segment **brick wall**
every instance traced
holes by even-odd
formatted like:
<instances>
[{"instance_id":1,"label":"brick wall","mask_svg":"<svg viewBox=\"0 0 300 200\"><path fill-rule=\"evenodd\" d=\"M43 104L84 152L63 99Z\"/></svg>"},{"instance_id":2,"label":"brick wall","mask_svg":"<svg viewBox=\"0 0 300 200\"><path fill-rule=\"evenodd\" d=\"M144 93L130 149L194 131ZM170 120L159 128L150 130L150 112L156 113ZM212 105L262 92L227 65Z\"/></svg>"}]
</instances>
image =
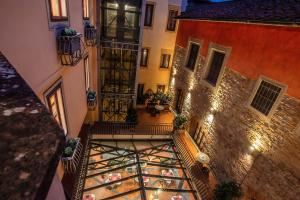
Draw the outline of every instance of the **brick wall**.
<instances>
[{"instance_id":1,"label":"brick wall","mask_svg":"<svg viewBox=\"0 0 300 200\"><path fill-rule=\"evenodd\" d=\"M205 57L200 57L197 68L193 74L184 67L184 60L187 49L176 46L174 55L172 72L174 78L170 78L170 92L176 97L176 89L180 88L184 90L185 98L183 109L183 113L190 117L197 117L201 123L205 138L200 148L211 157L211 166L215 174L219 181L235 180L243 185L244 190L256 191L262 199L274 200L281 199L300 199L299 189L300 187L300 137L297 128L300 121L300 101L287 95L283 97L271 119L267 120L261 118L247 107L248 102L256 81L242 76L238 72L231 70L227 65L218 88L214 88L208 87L203 80ZM258 144L262 151L261 155L253 153L249 150L250 146L255 143ZM209 114L215 116L211 124L208 119Z\"/></svg>"}]
</instances>

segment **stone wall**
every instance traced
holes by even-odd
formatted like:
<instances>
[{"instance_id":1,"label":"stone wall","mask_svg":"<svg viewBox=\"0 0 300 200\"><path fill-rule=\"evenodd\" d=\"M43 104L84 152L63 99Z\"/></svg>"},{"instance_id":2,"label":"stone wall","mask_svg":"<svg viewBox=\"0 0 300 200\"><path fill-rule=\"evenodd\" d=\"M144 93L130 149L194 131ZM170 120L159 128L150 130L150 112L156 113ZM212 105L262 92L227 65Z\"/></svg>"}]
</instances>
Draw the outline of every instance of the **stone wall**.
<instances>
[{"instance_id":1,"label":"stone wall","mask_svg":"<svg viewBox=\"0 0 300 200\"><path fill-rule=\"evenodd\" d=\"M250 110L247 104L256 81L242 76L237 72L232 70L227 65L219 85L217 88L208 87L203 79L205 58L200 56L197 67L194 73L191 72L184 67L184 60L187 49L176 46L174 55L172 72L173 76L170 81L170 92L176 96L176 89L180 88L184 90L185 99L183 109L183 113L190 118L197 118L201 124L203 132L205 135L204 142L200 145L201 149L211 157L211 166L218 180L221 181L235 180L243 185L244 190L251 190L257 192L262 199L274 200L281 199L300 199L299 189L300 187L300 138L299 134L300 110L300 101L285 94L270 120L263 119L257 114ZM261 153L257 154L249 150L252 144L256 144L261 149ZM209 123L208 116L213 116L213 121ZM298 187L298 196L296 193ZM176 97L172 98L176 101Z\"/></svg>"}]
</instances>

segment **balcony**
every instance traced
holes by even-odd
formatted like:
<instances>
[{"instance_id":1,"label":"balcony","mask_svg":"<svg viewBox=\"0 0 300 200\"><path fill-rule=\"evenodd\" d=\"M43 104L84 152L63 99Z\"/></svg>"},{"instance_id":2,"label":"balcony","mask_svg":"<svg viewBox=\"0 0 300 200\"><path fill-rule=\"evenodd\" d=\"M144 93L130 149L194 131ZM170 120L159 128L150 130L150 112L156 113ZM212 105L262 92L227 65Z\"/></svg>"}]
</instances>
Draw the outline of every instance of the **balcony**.
<instances>
[{"instance_id":1,"label":"balcony","mask_svg":"<svg viewBox=\"0 0 300 200\"><path fill-rule=\"evenodd\" d=\"M97 43L97 29L93 26L86 26L84 31L85 41L87 46L95 46Z\"/></svg>"},{"instance_id":2,"label":"balcony","mask_svg":"<svg viewBox=\"0 0 300 200\"><path fill-rule=\"evenodd\" d=\"M67 29L65 28L61 33L61 35L57 36L57 50L61 60L61 64L67 66L75 66L84 56L85 52L85 48L84 44L81 39L82 35L71 29Z\"/></svg>"}]
</instances>

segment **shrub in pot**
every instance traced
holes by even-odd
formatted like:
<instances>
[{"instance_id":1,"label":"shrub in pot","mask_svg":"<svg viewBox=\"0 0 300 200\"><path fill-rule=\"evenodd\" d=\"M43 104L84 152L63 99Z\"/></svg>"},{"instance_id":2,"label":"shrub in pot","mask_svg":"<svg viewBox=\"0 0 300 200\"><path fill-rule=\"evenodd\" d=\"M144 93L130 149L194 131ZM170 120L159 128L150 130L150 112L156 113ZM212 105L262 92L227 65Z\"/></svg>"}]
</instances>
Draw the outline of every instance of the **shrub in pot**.
<instances>
[{"instance_id":1,"label":"shrub in pot","mask_svg":"<svg viewBox=\"0 0 300 200\"><path fill-rule=\"evenodd\" d=\"M232 182L218 184L215 190L214 191L214 195L216 199L217 200L232 200L241 196L242 194L241 190L241 186L237 183L234 181L230 181Z\"/></svg>"},{"instance_id":2,"label":"shrub in pot","mask_svg":"<svg viewBox=\"0 0 300 200\"><path fill-rule=\"evenodd\" d=\"M187 117L185 115L180 114L176 115L176 116L173 122L174 129L177 130L184 129L184 125L187 123Z\"/></svg>"},{"instance_id":3,"label":"shrub in pot","mask_svg":"<svg viewBox=\"0 0 300 200\"><path fill-rule=\"evenodd\" d=\"M67 142L66 146L63 153L63 157L72 157L73 154L76 148L76 146L78 142L74 137L73 139L69 139Z\"/></svg>"}]
</instances>

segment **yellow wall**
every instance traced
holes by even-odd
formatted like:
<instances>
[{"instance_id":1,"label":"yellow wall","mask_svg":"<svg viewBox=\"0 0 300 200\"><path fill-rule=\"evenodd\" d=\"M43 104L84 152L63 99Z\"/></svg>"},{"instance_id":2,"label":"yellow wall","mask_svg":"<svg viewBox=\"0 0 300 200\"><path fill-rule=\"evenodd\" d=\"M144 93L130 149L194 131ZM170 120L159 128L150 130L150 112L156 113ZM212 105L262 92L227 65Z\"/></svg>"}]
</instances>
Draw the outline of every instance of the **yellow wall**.
<instances>
[{"instance_id":1,"label":"yellow wall","mask_svg":"<svg viewBox=\"0 0 300 200\"><path fill-rule=\"evenodd\" d=\"M152 0L148 2L151 2L155 4L153 20L153 24L151 28L147 27L144 27L143 32L142 43L142 47L150 48L150 50L147 67L140 67L138 71L138 83L145 83L144 90L152 89L155 93L157 89L157 85L166 85L166 91L168 88L169 79L173 55L173 51L175 46L176 34L178 25L178 21L177 24L176 31L173 32L167 31L168 10L169 6L178 6L180 11L181 0ZM171 58L170 62L169 69L160 69L161 54L162 50L167 50L171 52Z\"/></svg>"}]
</instances>

